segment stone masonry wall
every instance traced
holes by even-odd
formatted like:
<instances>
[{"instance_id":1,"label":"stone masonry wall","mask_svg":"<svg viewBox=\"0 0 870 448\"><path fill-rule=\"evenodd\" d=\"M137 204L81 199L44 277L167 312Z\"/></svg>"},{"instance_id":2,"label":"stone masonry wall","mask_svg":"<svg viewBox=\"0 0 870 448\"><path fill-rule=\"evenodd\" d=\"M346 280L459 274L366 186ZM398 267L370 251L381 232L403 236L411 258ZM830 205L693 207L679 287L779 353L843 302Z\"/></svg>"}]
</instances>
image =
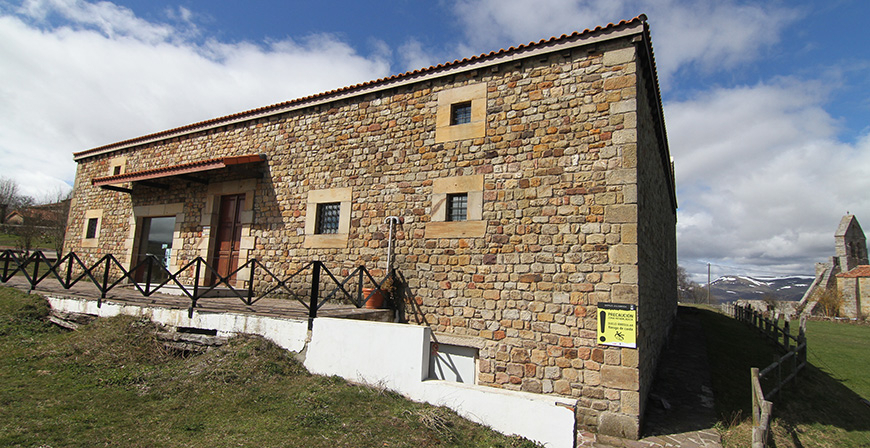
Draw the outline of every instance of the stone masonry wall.
<instances>
[{"instance_id":1,"label":"stone masonry wall","mask_svg":"<svg viewBox=\"0 0 870 448\"><path fill-rule=\"evenodd\" d=\"M646 71L640 71L644 76L639 80L638 103L638 122L639 142L637 163L638 167L638 265L639 269L638 288L638 349L640 357L638 361L639 415L643 416L648 393L655 377L659 356L667 341L677 309L677 285L676 204L672 202L673 198L671 171L671 162L666 145L666 137L659 121L653 117L661 114L654 89L655 82Z\"/></svg>"},{"instance_id":2,"label":"stone masonry wall","mask_svg":"<svg viewBox=\"0 0 870 448\"><path fill-rule=\"evenodd\" d=\"M407 278L415 299L406 305L409 322L430 326L435 333L471 338L480 349L477 382L488 386L578 398L578 425L595 430L604 412L638 421L646 388L667 320L670 281L658 278L672 269L674 221L663 187L668 178L655 157L656 143L637 145L637 138L654 138L637 122L649 119L649 106L638 100L635 47L626 39L518 61L314 107L89 158L79 163L66 248L96 259L101 253L130 251L134 206L167 203L184 203L179 233L185 243L175 254L181 261L201 255L209 233L202 222L208 186L172 179L168 191L136 186L132 195L109 192L90 186L90 179L107 175L112 158L125 155L128 172L224 156L261 153L268 157L253 195L248 256L262 260L277 274L286 275L313 258L344 270L358 265L385 268L387 229L383 218L393 215L405 218L396 238L396 265ZM425 226L432 221L432 185L437 178L482 175L484 180L482 215L486 230L482 237L430 238ZM476 83L486 85L486 129L482 137L435 143L437 97L444 89ZM350 228L346 248L305 248L306 197L310 189L352 189ZM595 313L597 302L637 303L642 314L638 350L597 346ZM85 211L104 210L98 248L81 246ZM210 181L231 183L249 178L251 172L228 170Z\"/></svg>"}]
</instances>

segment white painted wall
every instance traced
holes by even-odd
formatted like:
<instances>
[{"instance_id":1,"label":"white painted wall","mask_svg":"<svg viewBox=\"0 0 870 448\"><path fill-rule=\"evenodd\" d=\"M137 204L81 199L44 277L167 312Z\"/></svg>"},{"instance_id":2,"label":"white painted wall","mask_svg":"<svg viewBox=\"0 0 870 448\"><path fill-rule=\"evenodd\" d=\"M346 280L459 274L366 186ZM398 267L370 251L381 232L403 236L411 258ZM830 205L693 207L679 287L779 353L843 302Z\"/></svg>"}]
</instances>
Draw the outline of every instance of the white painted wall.
<instances>
[{"instance_id":1,"label":"white painted wall","mask_svg":"<svg viewBox=\"0 0 870 448\"><path fill-rule=\"evenodd\" d=\"M97 308L97 301L73 298L47 297L50 305L54 310L95 315L101 317L110 317L120 315L127 315L144 318L165 325L177 327L187 327L217 330L219 336L231 336L237 334L256 334L271 340L281 347L298 353L304 349L308 332L307 321L228 312L222 313L194 311L192 319L188 317L188 310L120 304L109 301L103 301L102 306Z\"/></svg>"},{"instance_id":2,"label":"white painted wall","mask_svg":"<svg viewBox=\"0 0 870 448\"><path fill-rule=\"evenodd\" d=\"M429 328L414 325L327 318L319 318L314 321L312 337L307 349L305 365L311 372L326 375L338 375L349 380L388 388L404 395L413 400L451 408L464 417L490 427L505 434L516 434L542 443L551 448L570 448L574 446L575 434L574 400L548 395L509 391L490 387L437 380L426 380L429 370L429 351L431 335Z\"/></svg>"},{"instance_id":3,"label":"white painted wall","mask_svg":"<svg viewBox=\"0 0 870 448\"><path fill-rule=\"evenodd\" d=\"M424 381L422 397L412 397L413 399L451 408L465 418L485 425L505 434L516 434L541 443L550 448L572 448L575 442L575 419L574 408L576 400L549 395L512 391L482 386L436 380Z\"/></svg>"},{"instance_id":4,"label":"white painted wall","mask_svg":"<svg viewBox=\"0 0 870 448\"><path fill-rule=\"evenodd\" d=\"M428 373L430 331L428 327L412 325L332 318L316 318L314 322L311 339L308 346L304 363L307 369L313 373L328 375L338 375L351 381L385 387L407 395L417 393Z\"/></svg>"}]
</instances>

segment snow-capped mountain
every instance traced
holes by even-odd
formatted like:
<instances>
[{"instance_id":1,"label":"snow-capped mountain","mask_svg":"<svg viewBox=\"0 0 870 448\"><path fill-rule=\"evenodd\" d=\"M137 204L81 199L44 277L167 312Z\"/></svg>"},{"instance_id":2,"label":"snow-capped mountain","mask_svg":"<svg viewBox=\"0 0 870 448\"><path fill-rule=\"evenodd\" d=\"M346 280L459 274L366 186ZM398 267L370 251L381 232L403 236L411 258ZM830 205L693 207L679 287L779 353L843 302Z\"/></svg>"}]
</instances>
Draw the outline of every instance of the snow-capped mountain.
<instances>
[{"instance_id":1,"label":"snow-capped mountain","mask_svg":"<svg viewBox=\"0 0 870 448\"><path fill-rule=\"evenodd\" d=\"M741 299L746 300L760 300L769 296L776 300L799 301L815 278L808 276L775 277L725 276L714 280L711 284L711 293L715 301L722 302L730 302Z\"/></svg>"}]
</instances>

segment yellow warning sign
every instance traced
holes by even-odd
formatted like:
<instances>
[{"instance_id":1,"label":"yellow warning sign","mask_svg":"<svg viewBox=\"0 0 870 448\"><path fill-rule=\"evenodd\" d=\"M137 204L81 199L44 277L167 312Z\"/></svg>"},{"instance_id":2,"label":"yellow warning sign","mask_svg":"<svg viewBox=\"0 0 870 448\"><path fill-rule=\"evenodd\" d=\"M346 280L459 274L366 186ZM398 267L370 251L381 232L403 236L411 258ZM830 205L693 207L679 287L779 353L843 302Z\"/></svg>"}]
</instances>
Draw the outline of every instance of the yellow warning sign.
<instances>
[{"instance_id":1,"label":"yellow warning sign","mask_svg":"<svg viewBox=\"0 0 870 448\"><path fill-rule=\"evenodd\" d=\"M598 330L597 334L599 344L631 348L636 348L636 332L637 324L636 313L637 315L636 305L630 304L606 303L599 303L597 316Z\"/></svg>"}]
</instances>

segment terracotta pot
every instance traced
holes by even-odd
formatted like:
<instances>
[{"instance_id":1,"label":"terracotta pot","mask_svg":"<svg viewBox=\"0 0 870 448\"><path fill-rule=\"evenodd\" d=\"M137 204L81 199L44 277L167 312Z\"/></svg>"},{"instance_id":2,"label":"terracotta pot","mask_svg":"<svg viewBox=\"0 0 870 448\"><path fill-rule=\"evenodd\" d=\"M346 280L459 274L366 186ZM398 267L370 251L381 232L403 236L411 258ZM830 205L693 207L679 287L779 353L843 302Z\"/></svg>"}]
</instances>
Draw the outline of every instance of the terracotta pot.
<instances>
[{"instance_id":1,"label":"terracotta pot","mask_svg":"<svg viewBox=\"0 0 870 448\"><path fill-rule=\"evenodd\" d=\"M376 290L373 288L363 288L362 293L363 297L369 297L365 304L365 308L370 309L376 309L380 308L383 304L384 300L384 292L381 290Z\"/></svg>"}]
</instances>

